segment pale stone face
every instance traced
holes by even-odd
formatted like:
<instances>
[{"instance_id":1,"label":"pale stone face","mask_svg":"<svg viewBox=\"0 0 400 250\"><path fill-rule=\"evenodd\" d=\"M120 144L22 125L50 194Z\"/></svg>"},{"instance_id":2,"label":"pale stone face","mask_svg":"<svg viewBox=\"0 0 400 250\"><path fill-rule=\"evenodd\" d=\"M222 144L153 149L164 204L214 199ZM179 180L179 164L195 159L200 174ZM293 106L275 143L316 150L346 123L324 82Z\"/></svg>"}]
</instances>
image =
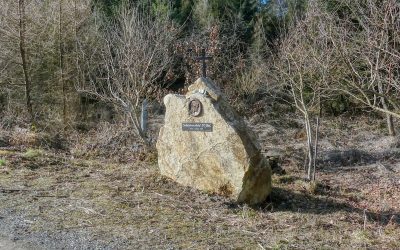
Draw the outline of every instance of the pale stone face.
<instances>
[{"instance_id":1,"label":"pale stone face","mask_svg":"<svg viewBox=\"0 0 400 250\"><path fill-rule=\"evenodd\" d=\"M173 95L168 95L163 99L166 107L165 123L160 132L157 144L159 166L161 174L171 178L181 184L194 187L205 191L212 192L231 197L240 202L255 204L264 201L271 191L271 168L260 152L260 147L253 133L247 128L245 124L221 96L220 92L209 79L200 78L196 83L190 86L187 96ZM202 111L199 116L192 116L188 110L189 102L194 99L200 100ZM204 131L184 131L181 123L190 124L187 126L199 126L212 124L212 132L209 128Z\"/></svg>"}]
</instances>

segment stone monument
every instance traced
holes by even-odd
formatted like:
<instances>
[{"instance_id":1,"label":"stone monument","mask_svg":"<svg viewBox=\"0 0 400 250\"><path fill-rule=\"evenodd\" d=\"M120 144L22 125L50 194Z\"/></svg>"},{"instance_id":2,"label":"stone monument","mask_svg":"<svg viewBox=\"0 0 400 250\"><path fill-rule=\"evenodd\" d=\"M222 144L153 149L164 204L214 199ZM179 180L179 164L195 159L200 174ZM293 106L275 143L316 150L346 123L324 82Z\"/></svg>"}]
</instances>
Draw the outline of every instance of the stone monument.
<instances>
[{"instance_id":1,"label":"stone monument","mask_svg":"<svg viewBox=\"0 0 400 250\"><path fill-rule=\"evenodd\" d=\"M159 133L157 144L158 156L158 162L161 174L166 176L183 185L194 187L198 189L230 197L240 203L257 204L263 202L271 192L271 169L268 162L261 153L260 146L254 133L247 127L242 118L238 116L222 95L221 92L209 78L202 77L189 87L186 96L169 94L163 99L166 107L165 122Z\"/></svg>"}]
</instances>

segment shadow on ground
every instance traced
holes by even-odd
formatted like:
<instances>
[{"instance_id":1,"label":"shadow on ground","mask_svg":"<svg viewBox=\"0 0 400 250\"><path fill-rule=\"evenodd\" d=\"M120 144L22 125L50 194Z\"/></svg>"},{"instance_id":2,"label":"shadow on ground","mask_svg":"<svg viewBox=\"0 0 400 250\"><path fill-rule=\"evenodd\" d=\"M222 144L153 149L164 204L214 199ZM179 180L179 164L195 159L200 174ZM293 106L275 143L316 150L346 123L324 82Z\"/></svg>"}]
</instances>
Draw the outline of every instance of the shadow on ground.
<instances>
[{"instance_id":1,"label":"shadow on ground","mask_svg":"<svg viewBox=\"0 0 400 250\"><path fill-rule=\"evenodd\" d=\"M331 197L328 195L321 195L319 194L313 195L306 193L295 192L288 189L278 187L274 187L271 196L265 203L257 207L253 207L253 209L266 213L275 212L283 212L287 211L296 213L315 214L321 215L337 213L338 212L355 213L360 215L359 218L365 218L369 221L378 222L382 227L392 223L400 225L400 212L398 211L390 210L379 213L377 213L355 207L347 203L335 200L335 197ZM233 203L227 204L230 209L236 209L240 207L240 205ZM330 188L321 186L317 188L317 192L321 192L320 188Z\"/></svg>"},{"instance_id":2,"label":"shadow on ground","mask_svg":"<svg viewBox=\"0 0 400 250\"><path fill-rule=\"evenodd\" d=\"M356 167L368 164L374 164L383 162L388 161L393 161L397 162L400 157L400 148L393 148L391 149L373 153L360 150L356 149L342 150L334 150L322 152L320 154L320 158L317 162L318 166L323 166L318 170L325 172L337 172L338 168L343 169L349 168Z\"/></svg>"},{"instance_id":3,"label":"shadow on ground","mask_svg":"<svg viewBox=\"0 0 400 250\"><path fill-rule=\"evenodd\" d=\"M357 213L361 215L366 216L368 220L380 223L382 225L386 225L389 223L395 223L400 225L400 212L391 210L377 213L355 207L347 203L338 201L333 197L317 195L313 195L306 193L293 192L293 191L286 189L277 187L272 190L271 201L273 202L265 206L270 206L272 211L286 211L317 214L328 214L342 211L350 213ZM322 186L317 189L317 192L322 192L318 190L319 189L327 188Z\"/></svg>"}]
</instances>

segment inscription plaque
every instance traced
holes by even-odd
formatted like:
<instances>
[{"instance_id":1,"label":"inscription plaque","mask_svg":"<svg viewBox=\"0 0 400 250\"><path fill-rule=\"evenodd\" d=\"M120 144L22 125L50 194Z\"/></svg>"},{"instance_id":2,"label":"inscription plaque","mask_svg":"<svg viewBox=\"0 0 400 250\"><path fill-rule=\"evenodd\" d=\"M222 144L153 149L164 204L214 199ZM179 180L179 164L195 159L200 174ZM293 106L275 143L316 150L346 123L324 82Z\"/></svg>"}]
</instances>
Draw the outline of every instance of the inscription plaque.
<instances>
[{"instance_id":1,"label":"inscription plaque","mask_svg":"<svg viewBox=\"0 0 400 250\"><path fill-rule=\"evenodd\" d=\"M195 131L208 132L212 132L213 130L213 124L211 123L182 123L182 130L185 131Z\"/></svg>"}]
</instances>

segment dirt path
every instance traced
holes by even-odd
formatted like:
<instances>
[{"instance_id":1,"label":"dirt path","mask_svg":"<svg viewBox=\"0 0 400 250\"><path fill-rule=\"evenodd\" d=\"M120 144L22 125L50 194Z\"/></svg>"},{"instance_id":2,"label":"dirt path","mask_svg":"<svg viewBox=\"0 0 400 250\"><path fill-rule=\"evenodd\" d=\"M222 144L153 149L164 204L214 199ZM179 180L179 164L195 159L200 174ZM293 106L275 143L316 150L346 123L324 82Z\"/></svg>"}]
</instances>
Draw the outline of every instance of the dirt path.
<instances>
[{"instance_id":1,"label":"dirt path","mask_svg":"<svg viewBox=\"0 0 400 250\"><path fill-rule=\"evenodd\" d=\"M24 247L23 244L19 244L15 242L9 240L5 238L0 237L0 249L9 250L26 250L28 249Z\"/></svg>"}]
</instances>

